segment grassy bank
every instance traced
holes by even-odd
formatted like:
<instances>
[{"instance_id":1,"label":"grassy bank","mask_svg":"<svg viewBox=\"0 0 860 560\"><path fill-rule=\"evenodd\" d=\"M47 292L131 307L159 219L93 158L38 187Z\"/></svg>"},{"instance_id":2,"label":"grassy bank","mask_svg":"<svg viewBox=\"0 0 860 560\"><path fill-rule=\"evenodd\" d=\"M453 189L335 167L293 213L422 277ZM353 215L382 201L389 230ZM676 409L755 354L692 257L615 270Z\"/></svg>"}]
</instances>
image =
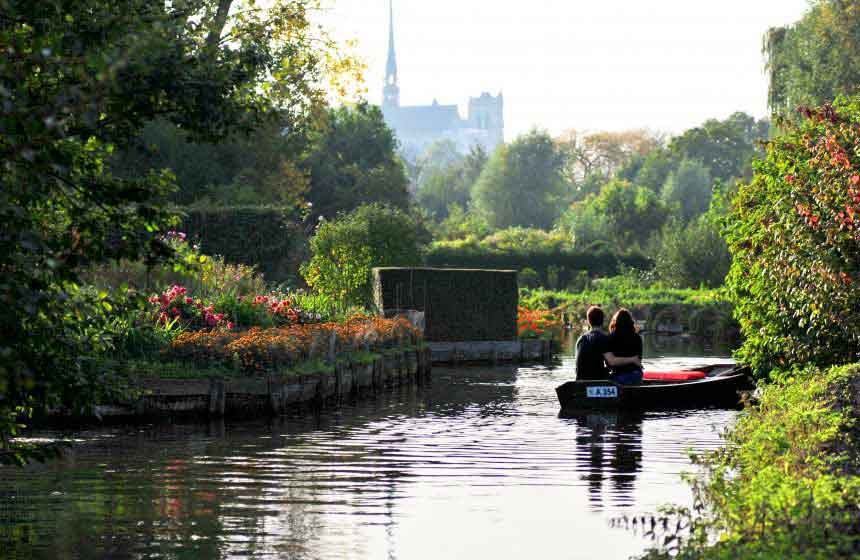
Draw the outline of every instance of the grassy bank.
<instances>
[{"instance_id":1,"label":"grassy bank","mask_svg":"<svg viewBox=\"0 0 860 560\"><path fill-rule=\"evenodd\" d=\"M712 335L727 339L735 338L739 329L732 316L733 307L727 300L722 290L706 289L675 289L656 283L648 284L628 275L611 278L594 280L589 289L580 292L556 291L541 289L520 289L520 304L529 308L555 310L559 315L564 314L569 322L576 324L584 320L587 309L592 305L601 305L609 316L621 307L629 308L636 319L645 323L647 330L670 327L689 333L703 335Z\"/></svg>"},{"instance_id":2,"label":"grassy bank","mask_svg":"<svg viewBox=\"0 0 860 560\"><path fill-rule=\"evenodd\" d=\"M727 434L727 444L722 450L697 458L704 468L702 476L691 478L696 506L693 510L674 510L668 527L687 527L661 536L671 548L652 551L642 558L650 560L674 558L693 559L801 558L805 559L857 557L860 552L860 441L856 423L860 415L860 364L823 370L811 368L781 376L764 389L759 404L747 408L734 429Z\"/></svg>"},{"instance_id":3,"label":"grassy bank","mask_svg":"<svg viewBox=\"0 0 860 560\"><path fill-rule=\"evenodd\" d=\"M648 283L632 276L618 276L610 278L594 279L586 290L575 292L560 290L548 290L540 288L521 290L521 300L531 307L539 307L551 309L561 307L590 305L592 304L624 306L649 305L723 305L727 303L722 291L718 289L680 289L668 287L659 283Z\"/></svg>"}]
</instances>

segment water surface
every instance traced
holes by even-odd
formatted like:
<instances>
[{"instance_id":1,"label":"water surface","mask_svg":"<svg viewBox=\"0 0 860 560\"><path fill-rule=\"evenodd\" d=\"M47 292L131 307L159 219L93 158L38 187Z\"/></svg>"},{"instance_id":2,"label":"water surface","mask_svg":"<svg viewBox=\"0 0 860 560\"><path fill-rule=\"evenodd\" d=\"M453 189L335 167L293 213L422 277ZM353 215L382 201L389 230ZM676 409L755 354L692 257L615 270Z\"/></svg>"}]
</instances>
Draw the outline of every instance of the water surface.
<instances>
[{"instance_id":1,"label":"water surface","mask_svg":"<svg viewBox=\"0 0 860 560\"><path fill-rule=\"evenodd\" d=\"M62 460L18 470L0 468L0 558L139 558L436 559L627 558L650 544L632 532L611 527L612 519L652 512L666 502L689 503L691 494L678 475L690 467L688 451L719 447L721 431L737 416L735 411L709 410L624 416L608 413L559 419L554 387L573 377L573 357L567 354L553 367L435 369L430 387L406 389L319 415L259 421L104 428L78 433L75 449ZM686 356L653 358L648 365L661 369L720 361ZM673 354L658 348L649 340L650 355ZM702 352L725 355L726 350L709 348Z\"/></svg>"}]
</instances>

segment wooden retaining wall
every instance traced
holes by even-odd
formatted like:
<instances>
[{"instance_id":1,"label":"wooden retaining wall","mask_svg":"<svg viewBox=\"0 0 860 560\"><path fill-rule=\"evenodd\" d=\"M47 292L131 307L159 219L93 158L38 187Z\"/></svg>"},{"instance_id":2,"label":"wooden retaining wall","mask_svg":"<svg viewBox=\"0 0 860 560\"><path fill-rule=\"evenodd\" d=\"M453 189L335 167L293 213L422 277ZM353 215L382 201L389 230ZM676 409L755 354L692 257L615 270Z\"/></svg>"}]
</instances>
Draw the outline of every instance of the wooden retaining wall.
<instances>
[{"instance_id":1,"label":"wooden retaining wall","mask_svg":"<svg viewBox=\"0 0 860 560\"><path fill-rule=\"evenodd\" d=\"M97 412L101 417L191 415L210 417L233 416L246 418L282 414L292 409L304 407L321 407L339 403L346 399L363 394L374 394L400 385L425 384L431 375L431 352L429 347L417 350L392 352L368 364L354 363L337 364L334 372L284 376L276 375L242 378L216 379L141 379L137 385L142 395L135 402L118 405L97 407Z\"/></svg>"}]
</instances>

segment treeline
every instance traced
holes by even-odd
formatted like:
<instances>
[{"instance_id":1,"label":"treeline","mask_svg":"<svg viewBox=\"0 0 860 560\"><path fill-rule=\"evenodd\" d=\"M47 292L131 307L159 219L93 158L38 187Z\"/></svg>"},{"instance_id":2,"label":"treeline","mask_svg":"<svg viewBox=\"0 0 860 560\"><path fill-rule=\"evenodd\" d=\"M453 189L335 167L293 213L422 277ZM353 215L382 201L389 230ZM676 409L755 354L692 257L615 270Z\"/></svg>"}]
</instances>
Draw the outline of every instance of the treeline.
<instances>
[{"instance_id":1,"label":"treeline","mask_svg":"<svg viewBox=\"0 0 860 560\"><path fill-rule=\"evenodd\" d=\"M507 241L519 254L533 253L535 264L547 253L640 255L638 266L654 268L652 276L676 287L720 286L731 262L726 246L719 234L719 222L738 181L751 177L753 159L763 154L760 143L768 137L769 123L739 112L723 120L710 120L667 141L665 136L645 130L618 132L581 133L571 130L557 138L536 129L501 147L489 156L478 147L463 157L449 140L433 144L410 171L417 201L435 235L430 255L451 255L444 264L466 263L466 254ZM492 261L492 249L485 252Z\"/></svg>"},{"instance_id":2,"label":"treeline","mask_svg":"<svg viewBox=\"0 0 860 560\"><path fill-rule=\"evenodd\" d=\"M271 119L251 132L237 131L216 143L202 142L186 133L181 127L162 119L151 120L125 149L117 153L110 161L111 168L119 175L132 177L168 168L174 174L177 187L169 196L170 201L179 206L201 208L236 206L267 206L280 208L294 219L311 223L321 217L331 218L342 212L351 210L364 203L378 202L401 208L409 207L408 179L397 151L396 139L384 121L378 107L363 102L342 107L318 107L312 118L296 123L286 114L274 113Z\"/></svg>"}]
</instances>

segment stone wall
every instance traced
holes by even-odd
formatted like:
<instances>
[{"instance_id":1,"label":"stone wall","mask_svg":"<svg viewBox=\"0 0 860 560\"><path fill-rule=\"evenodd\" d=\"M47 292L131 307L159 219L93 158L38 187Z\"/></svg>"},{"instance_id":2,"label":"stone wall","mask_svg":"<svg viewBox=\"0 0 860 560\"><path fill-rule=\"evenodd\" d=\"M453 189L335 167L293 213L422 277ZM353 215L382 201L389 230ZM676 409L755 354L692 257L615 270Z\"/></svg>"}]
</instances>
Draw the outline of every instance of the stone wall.
<instances>
[{"instance_id":1,"label":"stone wall","mask_svg":"<svg viewBox=\"0 0 860 560\"><path fill-rule=\"evenodd\" d=\"M516 323L517 319L518 291L516 271L457 269L414 268L375 268L373 272L374 298L376 305L387 314L397 311L414 310L424 313L424 339L430 342L491 341L512 341L517 339Z\"/></svg>"}]
</instances>

